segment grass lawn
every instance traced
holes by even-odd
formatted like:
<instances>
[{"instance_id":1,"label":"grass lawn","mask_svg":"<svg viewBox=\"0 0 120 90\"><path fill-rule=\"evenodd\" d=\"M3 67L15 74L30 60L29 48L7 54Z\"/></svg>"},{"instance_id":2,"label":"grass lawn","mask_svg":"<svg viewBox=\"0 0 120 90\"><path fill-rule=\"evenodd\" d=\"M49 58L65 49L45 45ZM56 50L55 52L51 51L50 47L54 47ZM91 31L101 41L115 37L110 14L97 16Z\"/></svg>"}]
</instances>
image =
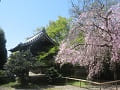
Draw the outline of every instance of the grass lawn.
<instances>
[{"instance_id":1,"label":"grass lawn","mask_svg":"<svg viewBox=\"0 0 120 90\"><path fill-rule=\"evenodd\" d=\"M5 87L11 87L17 85L19 83L14 82L10 82L5 84L0 85L0 86Z\"/></svg>"},{"instance_id":2,"label":"grass lawn","mask_svg":"<svg viewBox=\"0 0 120 90\"><path fill-rule=\"evenodd\" d=\"M81 82L80 81L76 81L70 80L67 82L67 85L79 86L79 88L81 84L81 87L86 87L88 84L84 82L79 83Z\"/></svg>"},{"instance_id":3,"label":"grass lawn","mask_svg":"<svg viewBox=\"0 0 120 90\"><path fill-rule=\"evenodd\" d=\"M9 83L1 85L2 88L3 86L3 90L10 90L21 89L32 89L45 90L73 90L75 89L73 88L78 88L80 87L75 87L64 85L46 85L42 86L38 84L29 83L28 85L23 85L25 86L18 84L20 83L14 82L9 82ZM78 85L78 82L74 82L76 83L69 83L70 86L70 84L74 85ZM79 90L80 89L76 89L74 90ZM5 89L4 88L5 86Z\"/></svg>"},{"instance_id":4,"label":"grass lawn","mask_svg":"<svg viewBox=\"0 0 120 90\"><path fill-rule=\"evenodd\" d=\"M59 90L57 89L52 87L48 85L43 85L39 84L41 85L33 83L28 83L28 85L21 85L20 83L14 82L10 82L5 84L0 85L1 87L5 87L19 89L37 89L50 90ZM80 82L76 81L68 81L67 85L77 86L80 87ZM81 87L85 87L87 85L83 82L81 82ZM65 84L64 82L63 87ZM62 85L61 83L60 87ZM42 88L47 88L45 89ZM54 86L54 85L53 84L53 86ZM59 85L58 84L58 86L59 86Z\"/></svg>"},{"instance_id":5,"label":"grass lawn","mask_svg":"<svg viewBox=\"0 0 120 90\"><path fill-rule=\"evenodd\" d=\"M68 81L67 85L63 79L63 82L61 83L59 83L55 85L50 85L47 83L45 78L43 77L32 77L31 79L30 77L29 83L27 85L23 85L22 83L22 85L19 83L15 81L11 81L11 82L5 84L1 84L0 87L4 87L16 89L34 89L49 90L57 90L57 89L53 87L56 86L63 86L70 85L80 87L80 82L78 81L68 80ZM81 87L87 87L87 84L85 82L81 82Z\"/></svg>"},{"instance_id":6,"label":"grass lawn","mask_svg":"<svg viewBox=\"0 0 120 90\"><path fill-rule=\"evenodd\" d=\"M2 85L0 85L2 87L8 87L20 89L24 88L25 89L33 89L41 87L40 86L36 84L27 83L29 84L27 85L21 85L20 83L14 82L10 82Z\"/></svg>"}]
</instances>

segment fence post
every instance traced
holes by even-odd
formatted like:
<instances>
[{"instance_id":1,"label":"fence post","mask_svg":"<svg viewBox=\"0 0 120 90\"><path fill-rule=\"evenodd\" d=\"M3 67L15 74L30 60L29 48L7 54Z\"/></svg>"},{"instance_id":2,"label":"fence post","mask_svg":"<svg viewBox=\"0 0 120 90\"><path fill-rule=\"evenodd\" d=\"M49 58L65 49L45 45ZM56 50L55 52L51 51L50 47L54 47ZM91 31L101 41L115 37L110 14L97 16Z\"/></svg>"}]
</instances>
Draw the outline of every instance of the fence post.
<instances>
[{"instance_id":1,"label":"fence post","mask_svg":"<svg viewBox=\"0 0 120 90\"><path fill-rule=\"evenodd\" d=\"M67 84L67 77L66 79L66 86Z\"/></svg>"},{"instance_id":2,"label":"fence post","mask_svg":"<svg viewBox=\"0 0 120 90\"><path fill-rule=\"evenodd\" d=\"M100 85L100 90L101 90L101 83Z\"/></svg>"},{"instance_id":3,"label":"fence post","mask_svg":"<svg viewBox=\"0 0 120 90\"><path fill-rule=\"evenodd\" d=\"M90 90L90 82L88 82L88 90Z\"/></svg>"},{"instance_id":4,"label":"fence post","mask_svg":"<svg viewBox=\"0 0 120 90\"><path fill-rule=\"evenodd\" d=\"M117 83L116 81L116 90L118 90Z\"/></svg>"},{"instance_id":5,"label":"fence post","mask_svg":"<svg viewBox=\"0 0 120 90\"><path fill-rule=\"evenodd\" d=\"M80 81L80 89L81 87L81 79Z\"/></svg>"}]
</instances>

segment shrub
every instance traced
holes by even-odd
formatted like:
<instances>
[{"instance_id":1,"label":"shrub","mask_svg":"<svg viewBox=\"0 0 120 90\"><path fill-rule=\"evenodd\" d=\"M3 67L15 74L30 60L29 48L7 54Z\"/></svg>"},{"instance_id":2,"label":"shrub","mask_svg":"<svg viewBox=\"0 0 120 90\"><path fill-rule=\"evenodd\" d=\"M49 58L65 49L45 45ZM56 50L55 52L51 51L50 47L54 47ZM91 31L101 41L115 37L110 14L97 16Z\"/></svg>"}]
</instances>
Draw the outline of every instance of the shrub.
<instances>
[{"instance_id":1,"label":"shrub","mask_svg":"<svg viewBox=\"0 0 120 90\"><path fill-rule=\"evenodd\" d=\"M11 55L8 60L6 64L5 65L6 72L8 76L14 76L18 77L21 83L23 83L28 79L29 71L32 67L35 61L35 60L31 53L29 52L31 51L22 52L24 51L20 52L16 52L12 54Z\"/></svg>"},{"instance_id":2,"label":"shrub","mask_svg":"<svg viewBox=\"0 0 120 90\"><path fill-rule=\"evenodd\" d=\"M10 81L14 81L15 80L14 77L9 77L7 76L5 71L4 70L0 70L0 84L4 84L10 82Z\"/></svg>"},{"instance_id":3,"label":"shrub","mask_svg":"<svg viewBox=\"0 0 120 90\"><path fill-rule=\"evenodd\" d=\"M60 82L59 81L62 77L63 76L59 73L58 72L54 67L51 67L51 69L50 67L46 73L46 77L48 81L48 83L53 84L58 83L56 82Z\"/></svg>"},{"instance_id":4,"label":"shrub","mask_svg":"<svg viewBox=\"0 0 120 90\"><path fill-rule=\"evenodd\" d=\"M60 73L64 76L70 76L74 73L73 66L72 64L68 63L64 64L60 69Z\"/></svg>"},{"instance_id":5,"label":"shrub","mask_svg":"<svg viewBox=\"0 0 120 90\"><path fill-rule=\"evenodd\" d=\"M4 77L5 75L5 71L1 70L0 71L0 77Z\"/></svg>"}]
</instances>

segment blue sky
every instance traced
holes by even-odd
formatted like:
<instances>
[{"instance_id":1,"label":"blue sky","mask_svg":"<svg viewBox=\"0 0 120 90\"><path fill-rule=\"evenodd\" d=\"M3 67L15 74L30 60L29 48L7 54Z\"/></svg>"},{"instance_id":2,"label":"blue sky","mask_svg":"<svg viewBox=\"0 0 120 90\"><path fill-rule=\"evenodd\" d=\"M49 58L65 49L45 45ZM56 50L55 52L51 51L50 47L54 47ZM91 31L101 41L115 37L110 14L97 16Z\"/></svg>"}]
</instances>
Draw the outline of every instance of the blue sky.
<instances>
[{"instance_id":1,"label":"blue sky","mask_svg":"<svg viewBox=\"0 0 120 90\"><path fill-rule=\"evenodd\" d=\"M12 48L18 44L19 43L24 41L25 39L26 38L32 35L36 28L38 28L42 26L46 26L49 22L51 20L56 20L58 17L59 16L69 17L69 10L71 6L70 1L71 0L1 0L0 7L0 27L4 30L6 37L7 41L6 45L8 50L9 49Z\"/></svg>"}]
</instances>

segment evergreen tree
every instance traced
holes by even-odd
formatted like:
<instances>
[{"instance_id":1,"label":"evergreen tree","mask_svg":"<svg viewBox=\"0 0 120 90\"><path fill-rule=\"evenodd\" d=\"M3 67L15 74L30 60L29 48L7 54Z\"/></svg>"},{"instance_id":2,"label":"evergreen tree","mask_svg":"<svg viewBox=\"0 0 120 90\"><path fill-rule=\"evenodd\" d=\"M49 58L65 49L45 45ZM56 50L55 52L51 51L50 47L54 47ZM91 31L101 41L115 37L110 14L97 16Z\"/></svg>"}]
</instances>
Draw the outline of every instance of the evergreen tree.
<instances>
[{"instance_id":1,"label":"evergreen tree","mask_svg":"<svg viewBox=\"0 0 120 90\"><path fill-rule=\"evenodd\" d=\"M3 69L3 67L6 61L7 57L6 43L5 35L3 30L1 28L0 30L0 69Z\"/></svg>"}]
</instances>

